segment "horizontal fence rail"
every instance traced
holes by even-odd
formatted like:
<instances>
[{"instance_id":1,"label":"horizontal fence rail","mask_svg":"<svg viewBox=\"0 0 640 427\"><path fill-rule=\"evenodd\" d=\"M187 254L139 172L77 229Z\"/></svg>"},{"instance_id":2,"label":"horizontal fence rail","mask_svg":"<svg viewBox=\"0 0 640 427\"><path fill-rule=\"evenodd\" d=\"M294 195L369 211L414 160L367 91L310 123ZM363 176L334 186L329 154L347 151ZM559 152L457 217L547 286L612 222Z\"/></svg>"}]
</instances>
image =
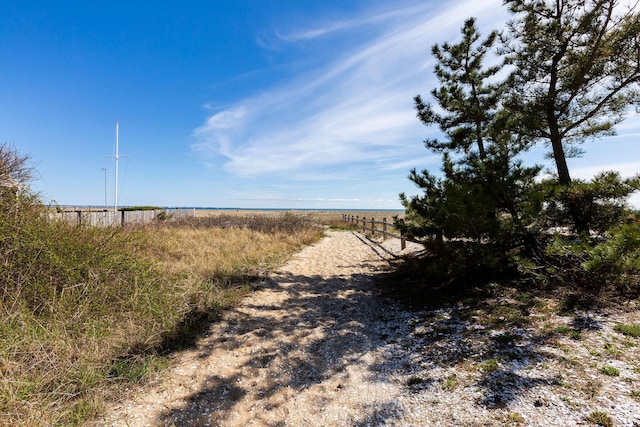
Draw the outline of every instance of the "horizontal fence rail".
<instances>
[{"instance_id":1,"label":"horizontal fence rail","mask_svg":"<svg viewBox=\"0 0 640 427\"><path fill-rule=\"evenodd\" d=\"M402 235L402 233L398 234L388 231L389 226L393 224L388 223L386 218L383 218L381 222L377 221L373 217L369 219L365 217L360 218L359 216L344 214L342 219L346 222L349 222L360 228L365 234L369 230L374 236L377 232L388 237L400 239L401 241L401 248L403 251L406 247L406 240L416 242ZM378 224L383 228L375 228Z\"/></svg>"},{"instance_id":2,"label":"horizontal fence rail","mask_svg":"<svg viewBox=\"0 0 640 427\"><path fill-rule=\"evenodd\" d=\"M78 210L58 212L51 212L48 218L66 221L72 224L102 227L115 226L123 226L129 224L149 223L158 220L166 220L195 217L195 209L157 209L155 210L136 210L130 211L124 210L115 212L111 210L97 211Z\"/></svg>"}]
</instances>

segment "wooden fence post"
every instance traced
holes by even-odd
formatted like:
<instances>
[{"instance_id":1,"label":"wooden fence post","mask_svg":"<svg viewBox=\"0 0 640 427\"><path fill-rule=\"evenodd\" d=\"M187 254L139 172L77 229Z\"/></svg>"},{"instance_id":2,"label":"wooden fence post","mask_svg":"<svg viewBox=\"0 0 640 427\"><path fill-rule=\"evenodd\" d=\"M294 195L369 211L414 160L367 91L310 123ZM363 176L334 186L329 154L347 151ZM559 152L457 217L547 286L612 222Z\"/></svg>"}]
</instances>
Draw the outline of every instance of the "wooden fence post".
<instances>
[{"instance_id":1,"label":"wooden fence post","mask_svg":"<svg viewBox=\"0 0 640 427\"><path fill-rule=\"evenodd\" d=\"M383 234L386 234L387 230L387 225L386 218L387 217L383 218L382 222L383 230Z\"/></svg>"},{"instance_id":2,"label":"wooden fence post","mask_svg":"<svg viewBox=\"0 0 640 427\"><path fill-rule=\"evenodd\" d=\"M362 223L363 221L362 228L363 233L366 233L366 217L363 216Z\"/></svg>"},{"instance_id":3,"label":"wooden fence post","mask_svg":"<svg viewBox=\"0 0 640 427\"><path fill-rule=\"evenodd\" d=\"M375 220L372 216L371 221L371 227L372 235L376 236L375 235L375 230L376 232L375 224Z\"/></svg>"}]
</instances>

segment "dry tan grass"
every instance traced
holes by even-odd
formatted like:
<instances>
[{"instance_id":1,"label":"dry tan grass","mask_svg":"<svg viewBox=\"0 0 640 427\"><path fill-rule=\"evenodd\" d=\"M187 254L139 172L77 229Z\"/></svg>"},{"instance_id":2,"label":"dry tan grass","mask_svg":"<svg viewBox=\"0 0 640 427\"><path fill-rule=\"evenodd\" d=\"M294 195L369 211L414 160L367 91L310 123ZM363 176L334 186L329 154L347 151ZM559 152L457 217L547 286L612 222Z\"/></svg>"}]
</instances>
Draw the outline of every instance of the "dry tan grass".
<instances>
[{"instance_id":1,"label":"dry tan grass","mask_svg":"<svg viewBox=\"0 0 640 427\"><path fill-rule=\"evenodd\" d=\"M345 215L361 220L366 217L368 223L373 218L377 222L382 222L384 218L389 225L387 231L399 234L397 230L393 228L394 217L405 218L405 212L401 211L352 211L316 210L241 210L196 210L195 213L196 218L218 217L263 217L276 218L289 215L306 218L326 227L339 230L357 230L361 227L362 222L358 228L353 221L345 221ZM376 226L381 229L381 224Z\"/></svg>"},{"instance_id":2,"label":"dry tan grass","mask_svg":"<svg viewBox=\"0 0 640 427\"><path fill-rule=\"evenodd\" d=\"M154 230L151 234L155 242L154 246L148 248L149 255L170 274L187 274L192 278L203 280L235 274L263 275L286 259L288 255L302 246L316 240L319 236L318 230L310 229L295 235L280 234L270 235L246 229L227 229L213 228L201 229L190 227L167 227Z\"/></svg>"},{"instance_id":3,"label":"dry tan grass","mask_svg":"<svg viewBox=\"0 0 640 427\"><path fill-rule=\"evenodd\" d=\"M200 217L224 215L250 216L253 215L278 216L289 213L290 214L309 217L321 223L329 221L341 221L344 214L368 218L372 217L380 221L386 217L388 222L392 222L392 217L398 215L401 219L405 215L403 211L357 211L347 210L343 211L325 210L195 210L196 217Z\"/></svg>"},{"instance_id":4,"label":"dry tan grass","mask_svg":"<svg viewBox=\"0 0 640 427\"><path fill-rule=\"evenodd\" d=\"M296 233L266 233L235 227L224 229L206 227L172 226L149 226L136 229L93 230L61 225L52 228L43 223L28 238L38 238L46 252L32 251L35 255L50 254L53 260L66 260L64 274L55 279L60 288L47 299L40 294L38 310L33 310L21 299L33 289L49 289L39 276L27 276L34 269L24 268L24 284L13 291L6 290L0 300L0 337L0 426L80 425L100 414L105 400L127 387L127 381L142 381L148 373L166 364L162 357L171 338L179 337L199 319L208 319L193 314L204 313L210 316L234 303L249 289L249 281L263 276L302 246L318 239L322 233L320 228L310 226ZM55 230L56 236L45 241L37 236L41 228L43 237ZM122 260L129 264L125 269L119 265ZM20 259L29 260L30 251ZM9 269L6 274L16 274L15 269ZM67 277L77 277L68 283ZM39 258L30 263L42 262Z\"/></svg>"}]
</instances>

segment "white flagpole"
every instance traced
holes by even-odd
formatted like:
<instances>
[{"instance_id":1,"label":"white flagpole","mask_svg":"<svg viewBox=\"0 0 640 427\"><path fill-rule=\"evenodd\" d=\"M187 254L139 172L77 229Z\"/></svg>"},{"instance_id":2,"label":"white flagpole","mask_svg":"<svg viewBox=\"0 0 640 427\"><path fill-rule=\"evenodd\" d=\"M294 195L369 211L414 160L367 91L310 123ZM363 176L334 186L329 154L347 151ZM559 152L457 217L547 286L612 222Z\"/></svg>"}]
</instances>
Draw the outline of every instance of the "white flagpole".
<instances>
[{"instance_id":1,"label":"white flagpole","mask_svg":"<svg viewBox=\"0 0 640 427\"><path fill-rule=\"evenodd\" d=\"M111 158L111 157L115 158L115 178L114 201L114 212L117 217L118 205L118 173L119 157L129 157L127 156L121 156L119 153L119 142L118 138L119 138L118 132L119 128L119 123L120 122L116 121L116 133L115 156L105 156Z\"/></svg>"},{"instance_id":2,"label":"white flagpole","mask_svg":"<svg viewBox=\"0 0 640 427\"><path fill-rule=\"evenodd\" d=\"M114 211L117 216L118 193L118 162L119 158L118 137L118 128L119 124L117 120L116 125L116 135L115 158L115 181L114 204Z\"/></svg>"}]
</instances>

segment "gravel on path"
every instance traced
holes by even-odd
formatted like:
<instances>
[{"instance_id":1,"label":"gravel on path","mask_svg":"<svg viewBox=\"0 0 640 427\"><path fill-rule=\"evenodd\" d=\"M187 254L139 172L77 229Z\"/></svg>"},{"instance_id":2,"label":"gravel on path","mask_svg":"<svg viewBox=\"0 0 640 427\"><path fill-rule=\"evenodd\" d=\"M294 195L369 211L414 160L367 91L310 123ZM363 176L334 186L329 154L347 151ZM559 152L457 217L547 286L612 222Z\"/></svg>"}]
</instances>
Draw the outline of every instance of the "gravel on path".
<instances>
[{"instance_id":1,"label":"gravel on path","mask_svg":"<svg viewBox=\"0 0 640 427\"><path fill-rule=\"evenodd\" d=\"M270 276L261 289L251 294L210 328L193 349L178 353L169 371L149 384L134 388L109 410L103 425L118 426L488 426L517 425L546 426L589 425L585 417L601 410L612 417L616 425L640 426L640 405L632 390L639 390L638 365L623 365L624 381L598 376L592 385L595 395L588 398L581 392L587 383L570 387L572 358L585 369L579 358L588 350L562 348L555 343L533 343L525 329L518 340L509 342L519 357L492 357L491 335L496 333L458 319L455 307L413 313L379 297L374 284L375 275L388 268L390 259L400 254L399 240L389 240L378 245L357 232L329 231L323 240L305 249ZM616 316L608 316L595 340L612 331ZM637 360L638 350L629 346L630 358ZM410 244L405 253L421 249ZM487 360L494 360L491 370L487 368Z\"/></svg>"}]
</instances>

